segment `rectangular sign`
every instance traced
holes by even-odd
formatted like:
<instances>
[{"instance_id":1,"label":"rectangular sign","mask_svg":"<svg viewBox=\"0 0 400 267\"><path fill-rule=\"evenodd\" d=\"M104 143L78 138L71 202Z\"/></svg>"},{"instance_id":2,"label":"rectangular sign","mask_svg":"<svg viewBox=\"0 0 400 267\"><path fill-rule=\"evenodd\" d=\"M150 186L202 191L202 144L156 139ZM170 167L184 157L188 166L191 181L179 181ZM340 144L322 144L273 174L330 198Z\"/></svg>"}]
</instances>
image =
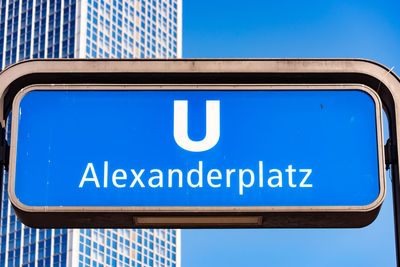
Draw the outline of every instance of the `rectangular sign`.
<instances>
[{"instance_id":1,"label":"rectangular sign","mask_svg":"<svg viewBox=\"0 0 400 267\"><path fill-rule=\"evenodd\" d=\"M128 212L142 216L198 215L219 216L219 221L225 215L251 215L250 220L269 213L314 213L378 212L385 194L382 148L381 103L375 92L362 85L347 86L323 85L304 86L236 85L172 85L166 86L60 85L46 86L34 85L19 92L14 100L12 111L12 135L9 184L11 201L16 208L24 212Z\"/></svg>"}]
</instances>

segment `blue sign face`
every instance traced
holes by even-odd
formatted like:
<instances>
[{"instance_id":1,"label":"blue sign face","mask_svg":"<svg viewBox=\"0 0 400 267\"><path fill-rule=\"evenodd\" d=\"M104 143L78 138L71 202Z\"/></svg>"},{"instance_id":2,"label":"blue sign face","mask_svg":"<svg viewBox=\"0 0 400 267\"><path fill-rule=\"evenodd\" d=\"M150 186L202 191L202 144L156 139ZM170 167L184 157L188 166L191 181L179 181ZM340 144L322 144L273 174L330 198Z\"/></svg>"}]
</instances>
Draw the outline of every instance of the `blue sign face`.
<instances>
[{"instance_id":1,"label":"blue sign face","mask_svg":"<svg viewBox=\"0 0 400 267\"><path fill-rule=\"evenodd\" d=\"M16 199L24 205L32 207L237 207L264 207L369 206L382 196L384 188L381 173L378 147L380 107L371 95L362 90L235 90L230 91L184 90L177 91L169 90L152 91L146 90L33 90L20 97L19 103L14 104L13 126L16 131L15 140L13 185Z\"/></svg>"}]
</instances>

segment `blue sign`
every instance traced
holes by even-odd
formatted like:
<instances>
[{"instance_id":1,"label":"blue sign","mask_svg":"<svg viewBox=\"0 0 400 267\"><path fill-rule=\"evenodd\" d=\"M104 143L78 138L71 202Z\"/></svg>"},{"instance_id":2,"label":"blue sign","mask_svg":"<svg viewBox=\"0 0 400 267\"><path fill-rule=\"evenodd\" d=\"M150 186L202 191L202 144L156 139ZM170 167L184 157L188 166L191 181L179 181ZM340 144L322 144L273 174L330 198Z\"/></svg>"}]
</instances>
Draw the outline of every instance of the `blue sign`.
<instances>
[{"instance_id":1,"label":"blue sign","mask_svg":"<svg viewBox=\"0 0 400 267\"><path fill-rule=\"evenodd\" d=\"M14 104L12 123L15 131L12 179L15 197L21 204L30 207L62 208L67 207L151 207L233 207L356 207L372 205L382 198L384 187L380 162L380 107L372 95L362 90L154 90L33 90L20 96Z\"/></svg>"}]
</instances>

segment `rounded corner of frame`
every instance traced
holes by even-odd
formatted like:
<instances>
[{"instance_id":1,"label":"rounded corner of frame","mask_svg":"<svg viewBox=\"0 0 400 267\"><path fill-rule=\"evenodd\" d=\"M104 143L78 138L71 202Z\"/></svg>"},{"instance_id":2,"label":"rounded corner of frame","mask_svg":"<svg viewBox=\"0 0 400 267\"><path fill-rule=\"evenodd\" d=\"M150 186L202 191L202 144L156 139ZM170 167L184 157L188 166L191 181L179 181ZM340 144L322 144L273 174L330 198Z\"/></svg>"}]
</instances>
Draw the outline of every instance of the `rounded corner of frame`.
<instances>
[{"instance_id":1,"label":"rounded corner of frame","mask_svg":"<svg viewBox=\"0 0 400 267\"><path fill-rule=\"evenodd\" d=\"M11 190L10 186L8 190L9 199L12 205L19 210L23 211L24 212L31 212L35 210L35 208L27 205L21 202L16 195L14 190Z\"/></svg>"}]
</instances>

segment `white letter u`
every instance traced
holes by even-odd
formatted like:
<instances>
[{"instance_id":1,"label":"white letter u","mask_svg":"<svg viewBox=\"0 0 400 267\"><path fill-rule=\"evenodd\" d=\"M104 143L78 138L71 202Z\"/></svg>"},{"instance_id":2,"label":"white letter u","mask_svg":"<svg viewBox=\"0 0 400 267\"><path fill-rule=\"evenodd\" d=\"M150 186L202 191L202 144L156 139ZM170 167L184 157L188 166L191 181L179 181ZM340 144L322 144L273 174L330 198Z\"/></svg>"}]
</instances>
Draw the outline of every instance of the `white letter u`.
<instances>
[{"instance_id":1,"label":"white letter u","mask_svg":"<svg viewBox=\"0 0 400 267\"><path fill-rule=\"evenodd\" d=\"M215 146L218 143L220 135L220 101L215 100L211 101L206 101L206 135L204 139L200 141L192 141L188 136L188 101L184 100L175 100L174 103L174 137L177 144L182 148L189 151L196 152L200 152L208 150Z\"/></svg>"}]
</instances>

